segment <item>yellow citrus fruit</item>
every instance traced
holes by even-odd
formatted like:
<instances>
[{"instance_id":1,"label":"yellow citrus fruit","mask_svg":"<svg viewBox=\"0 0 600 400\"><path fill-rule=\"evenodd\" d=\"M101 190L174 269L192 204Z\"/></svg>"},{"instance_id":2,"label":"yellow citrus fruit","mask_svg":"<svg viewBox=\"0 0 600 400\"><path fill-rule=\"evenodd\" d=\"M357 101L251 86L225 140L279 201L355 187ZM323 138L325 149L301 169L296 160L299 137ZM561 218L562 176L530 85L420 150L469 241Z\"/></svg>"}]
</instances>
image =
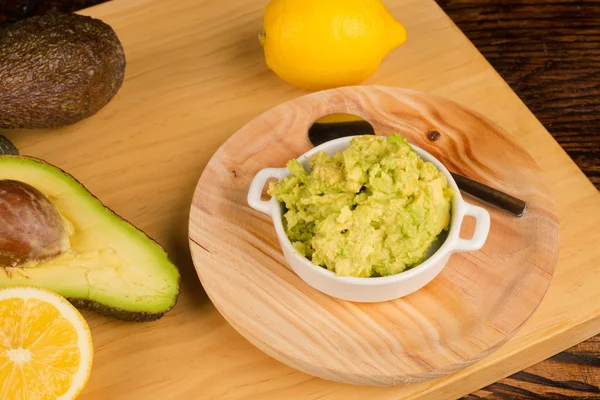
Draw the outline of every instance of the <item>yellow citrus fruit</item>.
<instances>
[{"instance_id":1,"label":"yellow citrus fruit","mask_svg":"<svg viewBox=\"0 0 600 400\"><path fill-rule=\"evenodd\" d=\"M280 77L291 84L308 89L319 89L358 84L374 73L383 59L392 50L406 41L406 30L389 12L381 0L272 0L265 9L263 30L259 37L264 49L267 65Z\"/></svg>"},{"instance_id":2,"label":"yellow citrus fruit","mask_svg":"<svg viewBox=\"0 0 600 400\"><path fill-rule=\"evenodd\" d=\"M93 356L93 349L91 335L87 324L81 315L67 300L52 292L31 287L13 287L0 290L0 400L48 400L55 399L66 400L76 398L84 387L90 374Z\"/></svg>"}]
</instances>

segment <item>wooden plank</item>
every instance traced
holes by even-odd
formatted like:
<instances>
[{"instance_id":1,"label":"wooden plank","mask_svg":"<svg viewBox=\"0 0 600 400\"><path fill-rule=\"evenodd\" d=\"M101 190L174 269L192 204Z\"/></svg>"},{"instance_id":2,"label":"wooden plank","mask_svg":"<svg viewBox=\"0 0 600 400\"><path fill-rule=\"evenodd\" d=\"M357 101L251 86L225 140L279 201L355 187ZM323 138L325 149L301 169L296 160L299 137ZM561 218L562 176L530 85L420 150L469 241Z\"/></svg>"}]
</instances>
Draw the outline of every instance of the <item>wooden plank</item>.
<instances>
[{"instance_id":1,"label":"wooden plank","mask_svg":"<svg viewBox=\"0 0 600 400\"><path fill-rule=\"evenodd\" d=\"M377 73L365 83L399 86L435 92L483 113L509 132L537 161L557 203L561 230L560 260L546 299L518 335L493 355L462 372L438 381L398 388L362 388L320 380L283 366L244 341L223 319L205 296L192 268L187 247L187 218L192 192L204 166L217 148L249 119L279 103L306 93L281 82L265 65L256 37L261 27L261 11L267 1L236 0L217 2L190 0L116 0L85 11L112 24L122 41L128 58L126 81L116 98L96 116L69 128L47 131L13 131L6 133L25 154L41 157L71 172L107 205L148 232L166 247L183 272L183 294L177 307L160 322L142 325L118 322L87 313L96 345L95 366L82 399L165 399L221 397L263 398L267 395L289 398L398 398L402 396L441 399L465 394L543 359L600 331L600 304L594 299L600 279L600 234L596 228L600 219L600 195L518 98L433 1L426 0L386 0L391 12L408 27L408 43L391 53Z\"/></svg>"},{"instance_id":2,"label":"wooden plank","mask_svg":"<svg viewBox=\"0 0 600 400\"><path fill-rule=\"evenodd\" d=\"M434 379L469 366L500 347L520 329L540 304L552 278L558 255L559 229L554 202L541 178L539 169L529 154L517 145L508 134L482 116L446 99L426 93L390 87L364 86L335 89L300 97L270 110L249 122L225 143L207 165L196 189L190 216L189 233L192 256L204 289L226 320L247 339L268 354L288 365L321 378L362 385L397 385ZM248 205L250 183L263 168L280 168L312 148L306 128L319 118L332 112L356 114L372 123L377 134L385 136L398 131L411 143L429 152L452 171L460 173L526 200L527 212L520 219L466 196L467 200L489 209L491 228L484 246L480 251L454 254L437 277L425 287L409 296L380 303L353 303L328 296L308 286L331 281L312 279L281 253L284 243L274 227L281 215L271 212L272 220ZM411 273L421 276L431 274L432 267L424 264L391 279ZM444 246L451 246L461 227L449 230ZM463 233L477 228L466 219L462 224ZM442 132L436 143L427 138L430 131ZM462 212L457 206L452 212L457 222ZM411 286L406 280L398 288ZM390 289L379 285L379 293ZM350 237L356 228L348 227Z\"/></svg>"},{"instance_id":3,"label":"wooden plank","mask_svg":"<svg viewBox=\"0 0 600 400\"><path fill-rule=\"evenodd\" d=\"M598 384L598 368L600 364L600 354L598 350L600 343L600 337L596 336L580 344L545 361L513 375L467 396L465 400L475 400L483 398L516 398L533 399L548 398L593 399L599 397L600 391Z\"/></svg>"},{"instance_id":4,"label":"wooden plank","mask_svg":"<svg viewBox=\"0 0 600 400\"><path fill-rule=\"evenodd\" d=\"M600 38L600 3L594 0L582 0L575 3L552 0L514 0L509 3L496 0L437 0L443 9L513 89L594 184L600 190L600 136L598 129L600 118Z\"/></svg>"}]
</instances>

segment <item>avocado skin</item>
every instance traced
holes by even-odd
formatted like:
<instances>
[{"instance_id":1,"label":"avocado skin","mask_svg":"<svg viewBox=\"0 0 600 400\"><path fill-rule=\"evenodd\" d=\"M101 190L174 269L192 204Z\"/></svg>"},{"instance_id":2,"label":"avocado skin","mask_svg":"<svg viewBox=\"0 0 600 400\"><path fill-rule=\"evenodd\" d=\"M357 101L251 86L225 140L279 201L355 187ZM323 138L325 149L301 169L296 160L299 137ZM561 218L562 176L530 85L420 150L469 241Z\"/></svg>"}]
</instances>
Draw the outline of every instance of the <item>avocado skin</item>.
<instances>
[{"instance_id":1,"label":"avocado skin","mask_svg":"<svg viewBox=\"0 0 600 400\"><path fill-rule=\"evenodd\" d=\"M105 305L85 299L71 298L66 299L74 306L79 309L91 310L103 315L125 321L136 322L148 322L155 321L163 317L165 313L171 310L174 305L175 305L176 301L170 309L160 313L132 312L109 307Z\"/></svg>"},{"instance_id":2,"label":"avocado skin","mask_svg":"<svg viewBox=\"0 0 600 400\"><path fill-rule=\"evenodd\" d=\"M19 151L16 147L9 139L2 135L0 135L0 155L19 155Z\"/></svg>"},{"instance_id":3,"label":"avocado skin","mask_svg":"<svg viewBox=\"0 0 600 400\"><path fill-rule=\"evenodd\" d=\"M53 13L22 20L0 29L0 128L53 128L72 124L93 115L111 100L120 88L123 82L126 62L122 46L116 34L110 26L99 20L90 17L67 13Z\"/></svg>"},{"instance_id":4,"label":"avocado skin","mask_svg":"<svg viewBox=\"0 0 600 400\"><path fill-rule=\"evenodd\" d=\"M124 310L89 300L80 298L67 298L67 300L77 308L85 309L94 311L100 314L124 321L145 322L155 321L163 317L167 312L171 311L176 304L180 294L179 289L177 294L173 299L173 303L166 309L159 313L137 312ZM149 240L155 243L161 250L167 254L165 249L160 244L150 237L143 231L121 217L103 203L94 195L80 182L70 174L60 168L45 161L34 157L28 156L0 155L0 157L6 157L25 158L37 163L45 165L50 165L75 181L79 185L86 190L87 194L99 202L108 211L116 218L127 223L135 228L145 236ZM179 273L176 286L180 289L181 277Z\"/></svg>"}]
</instances>

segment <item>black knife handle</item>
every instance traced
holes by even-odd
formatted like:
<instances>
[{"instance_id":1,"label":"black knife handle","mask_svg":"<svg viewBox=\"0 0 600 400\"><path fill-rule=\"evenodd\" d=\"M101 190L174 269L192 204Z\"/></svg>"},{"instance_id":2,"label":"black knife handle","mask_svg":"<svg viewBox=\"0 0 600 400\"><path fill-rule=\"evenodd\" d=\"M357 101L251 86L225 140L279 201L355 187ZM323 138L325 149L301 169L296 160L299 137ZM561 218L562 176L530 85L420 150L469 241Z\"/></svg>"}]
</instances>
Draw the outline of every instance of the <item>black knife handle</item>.
<instances>
[{"instance_id":1,"label":"black knife handle","mask_svg":"<svg viewBox=\"0 0 600 400\"><path fill-rule=\"evenodd\" d=\"M515 216L519 217L523 216L528 205L523 201L510 195L488 186L468 178L452 172L451 174L460 190L464 191L481 200L489 204L504 210Z\"/></svg>"}]
</instances>

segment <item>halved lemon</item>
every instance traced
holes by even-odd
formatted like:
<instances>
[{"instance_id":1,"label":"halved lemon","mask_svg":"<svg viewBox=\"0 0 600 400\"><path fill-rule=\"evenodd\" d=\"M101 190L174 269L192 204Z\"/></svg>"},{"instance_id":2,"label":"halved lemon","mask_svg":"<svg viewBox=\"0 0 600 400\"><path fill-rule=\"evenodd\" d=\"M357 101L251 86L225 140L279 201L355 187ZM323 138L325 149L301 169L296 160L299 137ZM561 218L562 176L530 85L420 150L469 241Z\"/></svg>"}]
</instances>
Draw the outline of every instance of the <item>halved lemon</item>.
<instances>
[{"instance_id":1,"label":"halved lemon","mask_svg":"<svg viewBox=\"0 0 600 400\"><path fill-rule=\"evenodd\" d=\"M50 291L31 287L13 287L0 290L0 400L48 400L55 399L66 400L76 398L86 384L91 370L93 355L93 347L89 327L80 313L64 298Z\"/></svg>"}]
</instances>

